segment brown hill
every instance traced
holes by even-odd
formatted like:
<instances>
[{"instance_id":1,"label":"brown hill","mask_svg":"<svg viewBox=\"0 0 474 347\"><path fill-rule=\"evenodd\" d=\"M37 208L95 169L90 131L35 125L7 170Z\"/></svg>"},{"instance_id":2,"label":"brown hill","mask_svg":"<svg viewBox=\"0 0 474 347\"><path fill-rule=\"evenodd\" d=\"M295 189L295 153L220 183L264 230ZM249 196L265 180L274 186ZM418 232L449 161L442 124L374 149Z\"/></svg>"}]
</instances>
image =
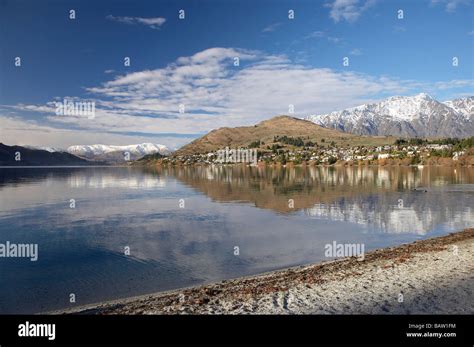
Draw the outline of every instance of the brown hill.
<instances>
[{"instance_id":1,"label":"brown hill","mask_svg":"<svg viewBox=\"0 0 474 347\"><path fill-rule=\"evenodd\" d=\"M375 145L391 144L396 140L392 137L378 136L360 136L342 132L332 129L324 128L309 121L287 116L278 116L273 118L259 123L253 126L247 126L232 128L225 127L214 130L184 146L177 151L174 155L186 155L198 153L207 153L222 149L228 146L232 148L249 146L253 142L258 141L262 141L267 145L273 142L274 136L286 136L294 138L301 138L305 141L310 141L319 143L323 142L328 143L334 141L338 146Z\"/></svg>"}]
</instances>

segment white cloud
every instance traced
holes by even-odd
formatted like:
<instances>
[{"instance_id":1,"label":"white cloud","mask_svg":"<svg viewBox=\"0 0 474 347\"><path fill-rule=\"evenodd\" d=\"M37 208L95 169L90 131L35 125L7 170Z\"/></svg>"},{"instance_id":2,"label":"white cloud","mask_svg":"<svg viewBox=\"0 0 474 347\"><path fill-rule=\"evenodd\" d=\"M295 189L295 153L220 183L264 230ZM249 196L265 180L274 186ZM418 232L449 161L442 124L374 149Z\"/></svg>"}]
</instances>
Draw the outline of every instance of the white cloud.
<instances>
[{"instance_id":1,"label":"white cloud","mask_svg":"<svg viewBox=\"0 0 474 347\"><path fill-rule=\"evenodd\" d=\"M367 95L385 92L399 92L406 88L401 85L394 86L372 77L349 72L340 73L327 69L312 68L292 63L285 56L267 55L260 52L222 48L213 48L198 53L190 57L183 57L165 68L131 73L107 82L101 86L88 89L92 92L114 100L107 103L109 108L130 113L152 113L165 115L168 119L154 119L153 124L164 123L163 127L174 127L179 123L184 124L174 130L181 131L190 125L204 131L216 125L222 126L248 124L279 114L287 112L288 104L295 104L301 113L322 109L327 110L351 103L356 99L363 100ZM187 112L184 116L178 113L178 104L184 104ZM243 66L239 67L233 66L233 59L238 56Z\"/></svg>"},{"instance_id":2,"label":"white cloud","mask_svg":"<svg viewBox=\"0 0 474 347\"><path fill-rule=\"evenodd\" d=\"M162 17L147 18L139 17L118 16L108 15L106 19L114 21L131 25L137 25L135 24L145 25L153 29L160 29L160 28L166 21L166 19Z\"/></svg>"},{"instance_id":3,"label":"white cloud","mask_svg":"<svg viewBox=\"0 0 474 347\"><path fill-rule=\"evenodd\" d=\"M273 32L274 31L283 24L280 22L276 23L274 23L270 25L269 25L262 30L263 33Z\"/></svg>"},{"instance_id":4,"label":"white cloud","mask_svg":"<svg viewBox=\"0 0 474 347\"><path fill-rule=\"evenodd\" d=\"M351 50L350 53L350 54L355 56L359 56L363 54L361 49L357 48L355 48Z\"/></svg>"},{"instance_id":5,"label":"white cloud","mask_svg":"<svg viewBox=\"0 0 474 347\"><path fill-rule=\"evenodd\" d=\"M315 31L305 36L304 39L326 39L330 42L334 43L338 43L342 41L342 38L331 36L327 33L323 31Z\"/></svg>"},{"instance_id":6,"label":"white cloud","mask_svg":"<svg viewBox=\"0 0 474 347\"><path fill-rule=\"evenodd\" d=\"M325 6L330 8L330 17L336 22L340 21L345 20L349 22L353 22L357 20L361 15L365 11L376 4L376 0L335 0Z\"/></svg>"},{"instance_id":7,"label":"white cloud","mask_svg":"<svg viewBox=\"0 0 474 347\"><path fill-rule=\"evenodd\" d=\"M473 2L470 0L431 0L431 4L434 5L440 4L444 4L446 12L455 12L459 6L464 5L469 5Z\"/></svg>"},{"instance_id":8,"label":"white cloud","mask_svg":"<svg viewBox=\"0 0 474 347\"><path fill-rule=\"evenodd\" d=\"M100 85L86 89L91 95L88 101L96 102L96 114L93 120L80 116L57 116L51 105L14 105L14 109L21 111L35 111L45 113L48 123L58 129L77 128L81 137L88 132L112 137L112 133L144 133L165 136L170 133L180 134L189 140L192 134L207 132L218 127L250 125L280 114L288 114L289 104L295 105L295 116L326 113L378 100L386 96L412 94L422 91L433 93L433 89L440 90L470 86L474 81L461 80L433 83L425 83L409 80L402 80L386 76L375 76L349 71L318 68L294 63L284 55L271 55L256 51L218 47L204 50L193 55L179 58L174 62L162 68L129 73L114 77ZM167 142L159 142L172 147L183 139L169 137ZM78 142L68 129L68 135L64 140ZM234 57L240 57L240 66L234 66ZM184 104L185 112L179 113L180 104ZM56 146L58 144L41 142L41 145ZM32 131L25 122L25 131ZM129 143L144 142L137 139Z\"/></svg>"},{"instance_id":9,"label":"white cloud","mask_svg":"<svg viewBox=\"0 0 474 347\"><path fill-rule=\"evenodd\" d=\"M435 89L439 90L443 90L459 88L474 87L474 80L450 80L452 81L448 81L436 82L434 85Z\"/></svg>"},{"instance_id":10,"label":"white cloud","mask_svg":"<svg viewBox=\"0 0 474 347\"><path fill-rule=\"evenodd\" d=\"M22 111L35 112L45 113L54 112L55 110L54 104L51 102L46 103L48 104L39 105L25 104L21 103L16 105L0 105L0 106L9 108L10 109Z\"/></svg>"},{"instance_id":11,"label":"white cloud","mask_svg":"<svg viewBox=\"0 0 474 347\"><path fill-rule=\"evenodd\" d=\"M0 115L0 122L2 125L0 132L1 142L8 145L25 145L48 146L64 149L72 145L90 145L99 143L114 145L126 145L140 143L147 143L166 144L171 148L177 148L193 140L193 137L177 137L165 135L161 136L132 135L108 133L100 130L92 131L89 129L80 130L74 129L67 129L55 126L38 124L38 122L30 120L26 121L19 117Z\"/></svg>"}]
</instances>

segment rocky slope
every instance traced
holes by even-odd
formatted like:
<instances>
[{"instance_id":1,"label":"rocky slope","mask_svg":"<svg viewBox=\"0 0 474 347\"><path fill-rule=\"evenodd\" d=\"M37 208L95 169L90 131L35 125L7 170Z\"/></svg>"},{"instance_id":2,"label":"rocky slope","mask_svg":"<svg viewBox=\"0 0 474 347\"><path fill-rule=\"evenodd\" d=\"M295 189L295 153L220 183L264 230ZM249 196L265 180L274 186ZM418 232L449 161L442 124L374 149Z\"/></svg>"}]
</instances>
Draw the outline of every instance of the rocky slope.
<instances>
[{"instance_id":1,"label":"rocky slope","mask_svg":"<svg viewBox=\"0 0 474 347\"><path fill-rule=\"evenodd\" d=\"M336 130L324 128L309 121L287 116L278 116L273 118L259 123L253 126L248 126L232 128L225 127L214 130L202 137L179 149L175 154L178 155L187 155L197 153L205 153L223 149L227 146L231 148L245 147L255 141L260 141L265 143L265 145L272 143L275 136L286 136L294 138L300 137L305 141L311 141L319 143L325 142L328 143L333 141L337 144L342 146L363 144L368 145L377 145L393 143L395 139L386 137L378 137L358 136Z\"/></svg>"}]
</instances>

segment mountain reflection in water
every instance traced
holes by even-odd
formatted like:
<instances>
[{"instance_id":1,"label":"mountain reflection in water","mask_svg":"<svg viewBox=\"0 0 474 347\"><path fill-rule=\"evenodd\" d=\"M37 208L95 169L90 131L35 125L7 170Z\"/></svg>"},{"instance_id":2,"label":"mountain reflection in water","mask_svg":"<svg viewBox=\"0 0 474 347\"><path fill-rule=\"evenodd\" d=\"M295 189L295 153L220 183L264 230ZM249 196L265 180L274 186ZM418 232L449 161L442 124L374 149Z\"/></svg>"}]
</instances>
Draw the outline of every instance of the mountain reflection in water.
<instances>
[{"instance_id":1,"label":"mountain reflection in water","mask_svg":"<svg viewBox=\"0 0 474 347\"><path fill-rule=\"evenodd\" d=\"M23 313L44 311L69 306L69 293L75 292L78 305L194 285L325 260L324 247L326 243L339 242L364 243L366 251L439 235L474 226L474 169L460 168L354 167L261 168L238 166L147 168L62 168L0 169L0 242L38 243L39 255L37 263L22 259L0 259L0 313ZM130 247L130 256L124 254L124 247ZM240 250L239 256L233 255L236 245ZM71 199L75 200L75 209L70 208Z\"/></svg>"}]
</instances>

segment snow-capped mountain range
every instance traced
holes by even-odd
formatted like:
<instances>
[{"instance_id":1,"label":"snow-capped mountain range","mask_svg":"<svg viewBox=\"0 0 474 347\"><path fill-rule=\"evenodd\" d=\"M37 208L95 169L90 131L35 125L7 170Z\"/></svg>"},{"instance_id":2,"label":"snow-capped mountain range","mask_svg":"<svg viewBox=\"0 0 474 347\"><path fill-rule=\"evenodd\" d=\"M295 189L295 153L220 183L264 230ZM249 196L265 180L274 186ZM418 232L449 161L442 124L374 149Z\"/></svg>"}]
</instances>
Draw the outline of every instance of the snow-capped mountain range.
<instances>
[{"instance_id":1,"label":"snow-capped mountain range","mask_svg":"<svg viewBox=\"0 0 474 347\"><path fill-rule=\"evenodd\" d=\"M99 160L117 162L123 161L126 153L130 154L130 160L135 160L149 154L158 153L165 155L170 153L169 148L165 145L149 143L144 143L140 144L128 145L122 146L97 144L93 145L78 145L67 147L67 152L86 159L93 160Z\"/></svg>"},{"instance_id":2,"label":"snow-capped mountain range","mask_svg":"<svg viewBox=\"0 0 474 347\"><path fill-rule=\"evenodd\" d=\"M67 148L67 152L78 155L102 155L108 153L120 151L121 152L128 152L132 154L145 155L154 153L167 154L169 153L169 149L165 145L149 143L141 143L143 144L127 145L122 146L97 144L93 145L81 145L71 146Z\"/></svg>"},{"instance_id":3,"label":"snow-capped mountain range","mask_svg":"<svg viewBox=\"0 0 474 347\"><path fill-rule=\"evenodd\" d=\"M422 93L417 95L405 97L401 96L390 97L378 103L366 104L352 108L327 114L311 115L303 118L322 126L360 135L390 135L402 137L463 137L474 136L474 96L443 102L439 102L427 94Z\"/></svg>"}]
</instances>

